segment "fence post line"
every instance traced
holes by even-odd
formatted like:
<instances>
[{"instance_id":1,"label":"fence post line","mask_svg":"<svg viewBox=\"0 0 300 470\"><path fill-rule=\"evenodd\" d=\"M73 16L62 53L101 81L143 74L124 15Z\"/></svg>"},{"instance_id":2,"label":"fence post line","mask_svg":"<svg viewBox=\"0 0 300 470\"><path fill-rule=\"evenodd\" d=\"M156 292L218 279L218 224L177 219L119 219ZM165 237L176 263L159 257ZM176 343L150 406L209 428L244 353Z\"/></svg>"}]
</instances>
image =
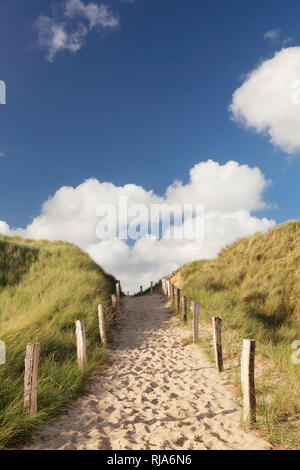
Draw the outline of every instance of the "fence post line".
<instances>
[{"instance_id":1,"label":"fence post line","mask_svg":"<svg viewBox=\"0 0 300 470\"><path fill-rule=\"evenodd\" d=\"M241 377L243 396L243 418L244 422L252 423L256 421L256 407L255 384L255 341L251 340L243 339L243 345L241 361Z\"/></svg>"},{"instance_id":2,"label":"fence post line","mask_svg":"<svg viewBox=\"0 0 300 470\"><path fill-rule=\"evenodd\" d=\"M221 318L217 317L213 317L212 319L213 327L213 338L215 354L216 365L217 369L219 372L223 372L223 362L222 345L222 341L221 332L222 322Z\"/></svg>"},{"instance_id":3,"label":"fence post line","mask_svg":"<svg viewBox=\"0 0 300 470\"><path fill-rule=\"evenodd\" d=\"M25 365L24 388L24 411L34 416L37 412L37 383L38 367L41 344L28 344L26 348Z\"/></svg>"},{"instance_id":4,"label":"fence post line","mask_svg":"<svg viewBox=\"0 0 300 470\"><path fill-rule=\"evenodd\" d=\"M180 312L180 306L181 292L179 288L177 288L176 291L176 306L177 312Z\"/></svg>"},{"instance_id":5,"label":"fence post line","mask_svg":"<svg viewBox=\"0 0 300 470\"><path fill-rule=\"evenodd\" d=\"M86 344L86 339L85 326L84 321L80 320L76 321L76 328L77 350L77 360L79 369L85 369L83 368L87 365Z\"/></svg>"},{"instance_id":6,"label":"fence post line","mask_svg":"<svg viewBox=\"0 0 300 470\"><path fill-rule=\"evenodd\" d=\"M105 328L104 313L102 304L101 303L98 307L98 314L99 326L100 336L102 344L106 345L107 343L107 339L106 337Z\"/></svg>"},{"instance_id":7,"label":"fence post line","mask_svg":"<svg viewBox=\"0 0 300 470\"><path fill-rule=\"evenodd\" d=\"M151 281L150 288L150 292L152 296L153 294L153 281Z\"/></svg>"},{"instance_id":8,"label":"fence post line","mask_svg":"<svg viewBox=\"0 0 300 470\"><path fill-rule=\"evenodd\" d=\"M187 298L184 294L182 297L182 321L184 324L187 323Z\"/></svg>"},{"instance_id":9,"label":"fence post line","mask_svg":"<svg viewBox=\"0 0 300 470\"><path fill-rule=\"evenodd\" d=\"M199 322L199 313L200 305L197 303L192 302L191 307L193 314L193 342L196 343L198 342Z\"/></svg>"}]
</instances>

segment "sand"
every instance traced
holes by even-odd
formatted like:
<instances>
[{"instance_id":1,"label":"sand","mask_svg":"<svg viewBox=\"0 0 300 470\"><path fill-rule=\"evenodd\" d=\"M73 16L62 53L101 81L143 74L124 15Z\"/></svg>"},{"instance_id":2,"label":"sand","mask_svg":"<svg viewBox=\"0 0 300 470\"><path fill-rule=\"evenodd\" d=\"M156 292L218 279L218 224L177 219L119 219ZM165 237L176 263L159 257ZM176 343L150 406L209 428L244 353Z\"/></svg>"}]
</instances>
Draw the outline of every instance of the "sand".
<instances>
[{"instance_id":1,"label":"sand","mask_svg":"<svg viewBox=\"0 0 300 470\"><path fill-rule=\"evenodd\" d=\"M240 428L241 411L234 400L230 391L223 383L213 364L209 363L201 349L193 344L183 345L181 339L191 334L178 326L178 320L169 315L167 307L159 295L125 298L120 327L110 351L112 365L103 373L95 379L88 394L77 399L66 413L50 424L36 437L36 441L25 449L35 450L144 450L170 450L269 449L269 445L260 439L252 432L246 432Z\"/></svg>"}]
</instances>

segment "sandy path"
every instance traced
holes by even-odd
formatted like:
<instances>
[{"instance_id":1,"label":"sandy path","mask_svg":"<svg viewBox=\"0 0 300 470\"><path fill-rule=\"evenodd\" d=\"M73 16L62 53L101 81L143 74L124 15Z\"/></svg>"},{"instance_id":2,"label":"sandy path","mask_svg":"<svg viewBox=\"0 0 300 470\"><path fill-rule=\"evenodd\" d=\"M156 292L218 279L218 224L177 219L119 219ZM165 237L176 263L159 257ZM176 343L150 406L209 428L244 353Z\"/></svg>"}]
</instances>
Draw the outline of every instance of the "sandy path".
<instances>
[{"instance_id":1,"label":"sandy path","mask_svg":"<svg viewBox=\"0 0 300 470\"><path fill-rule=\"evenodd\" d=\"M270 447L252 433L243 431L239 428L240 412L229 391L221 382L217 373L198 347L191 345L183 347L180 342L181 337L187 336L187 332L176 326L176 319L170 318L165 306L158 295L138 298L126 298L122 324L112 351L112 365L102 376L98 377L92 386L89 394L77 400L71 408L53 424L48 425L38 437L37 441L29 449L93 450L100 449L152 449L265 449Z\"/></svg>"}]
</instances>

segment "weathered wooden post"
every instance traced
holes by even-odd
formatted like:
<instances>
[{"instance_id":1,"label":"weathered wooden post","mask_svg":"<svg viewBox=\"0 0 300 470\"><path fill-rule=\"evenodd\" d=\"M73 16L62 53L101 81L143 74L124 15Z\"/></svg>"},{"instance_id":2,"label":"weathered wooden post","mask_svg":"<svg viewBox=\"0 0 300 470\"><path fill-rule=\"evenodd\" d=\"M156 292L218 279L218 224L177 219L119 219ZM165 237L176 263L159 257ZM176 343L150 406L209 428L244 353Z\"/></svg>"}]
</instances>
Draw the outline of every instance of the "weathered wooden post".
<instances>
[{"instance_id":1,"label":"weathered wooden post","mask_svg":"<svg viewBox=\"0 0 300 470\"><path fill-rule=\"evenodd\" d=\"M215 354L216 365L217 369L219 372L223 372L223 360L222 349L221 328L222 322L221 318L217 317L213 317L212 319L213 327L213 338Z\"/></svg>"},{"instance_id":2,"label":"weathered wooden post","mask_svg":"<svg viewBox=\"0 0 300 470\"><path fill-rule=\"evenodd\" d=\"M171 296L171 283L169 279L167 282L167 289L168 297L170 300Z\"/></svg>"},{"instance_id":3,"label":"weathered wooden post","mask_svg":"<svg viewBox=\"0 0 300 470\"><path fill-rule=\"evenodd\" d=\"M150 288L150 292L152 296L153 294L153 281L151 281Z\"/></svg>"},{"instance_id":4,"label":"weathered wooden post","mask_svg":"<svg viewBox=\"0 0 300 470\"><path fill-rule=\"evenodd\" d=\"M143 294L143 286L140 286L140 293Z\"/></svg>"},{"instance_id":5,"label":"weathered wooden post","mask_svg":"<svg viewBox=\"0 0 300 470\"><path fill-rule=\"evenodd\" d=\"M117 297L114 293L111 297L112 297L112 305L113 309L116 309L117 307Z\"/></svg>"},{"instance_id":6,"label":"weathered wooden post","mask_svg":"<svg viewBox=\"0 0 300 470\"><path fill-rule=\"evenodd\" d=\"M5 365L6 363L6 345L4 341L0 341L0 365Z\"/></svg>"},{"instance_id":7,"label":"weathered wooden post","mask_svg":"<svg viewBox=\"0 0 300 470\"><path fill-rule=\"evenodd\" d=\"M26 348L25 365L24 388L24 411L34 416L37 412L37 383L38 367L41 344L28 344Z\"/></svg>"},{"instance_id":8,"label":"weathered wooden post","mask_svg":"<svg viewBox=\"0 0 300 470\"><path fill-rule=\"evenodd\" d=\"M106 335L105 328L104 313L102 304L101 303L98 307L98 314L99 326L100 336L102 344L107 344L107 340Z\"/></svg>"},{"instance_id":9,"label":"weathered wooden post","mask_svg":"<svg viewBox=\"0 0 300 470\"><path fill-rule=\"evenodd\" d=\"M171 287L171 295L173 301L175 297L175 286L172 282Z\"/></svg>"},{"instance_id":10,"label":"weathered wooden post","mask_svg":"<svg viewBox=\"0 0 300 470\"><path fill-rule=\"evenodd\" d=\"M187 298L184 294L182 297L182 321L184 324L187 323Z\"/></svg>"},{"instance_id":11,"label":"weathered wooden post","mask_svg":"<svg viewBox=\"0 0 300 470\"><path fill-rule=\"evenodd\" d=\"M121 288L120 281L117 281L116 284L116 292L117 302L121 301L120 300L121 292Z\"/></svg>"},{"instance_id":12,"label":"weathered wooden post","mask_svg":"<svg viewBox=\"0 0 300 470\"><path fill-rule=\"evenodd\" d=\"M176 291L176 306L177 312L180 312L180 304L181 296L181 292L179 288L177 288Z\"/></svg>"},{"instance_id":13,"label":"weathered wooden post","mask_svg":"<svg viewBox=\"0 0 300 470\"><path fill-rule=\"evenodd\" d=\"M241 379L243 395L243 418L244 422L252 423L256 421L256 407L255 384L255 341L251 340L243 339L243 345L241 361Z\"/></svg>"},{"instance_id":14,"label":"weathered wooden post","mask_svg":"<svg viewBox=\"0 0 300 470\"><path fill-rule=\"evenodd\" d=\"M85 326L84 321L80 320L76 321L76 328L77 350L77 360L79 369L85 369L83 368L87 365L86 344L86 339Z\"/></svg>"},{"instance_id":15,"label":"weathered wooden post","mask_svg":"<svg viewBox=\"0 0 300 470\"><path fill-rule=\"evenodd\" d=\"M192 302L191 304L191 308L193 315L193 342L196 343L198 342L199 321L199 313L200 305L197 303Z\"/></svg>"}]
</instances>

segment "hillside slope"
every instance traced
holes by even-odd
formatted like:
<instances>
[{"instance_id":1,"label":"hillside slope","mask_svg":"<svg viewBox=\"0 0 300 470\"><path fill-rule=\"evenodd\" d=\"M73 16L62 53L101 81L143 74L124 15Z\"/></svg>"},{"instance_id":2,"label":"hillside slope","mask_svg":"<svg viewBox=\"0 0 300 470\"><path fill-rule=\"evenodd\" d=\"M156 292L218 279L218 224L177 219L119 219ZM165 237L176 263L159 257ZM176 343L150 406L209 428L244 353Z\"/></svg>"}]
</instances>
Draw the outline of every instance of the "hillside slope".
<instances>
[{"instance_id":1,"label":"hillside slope","mask_svg":"<svg viewBox=\"0 0 300 470\"><path fill-rule=\"evenodd\" d=\"M61 242L33 241L0 236L0 340L6 343L7 358L6 365L0 365L0 448L22 440L65 406L72 396L83 390L86 380L94 368L105 362L105 352L100 345L97 315L97 304L102 303L105 309L107 331L112 326L113 318L111 307L111 295L115 289L115 279L108 275L85 254L73 245ZM26 343L41 342L41 352L38 385L38 396L39 414L32 418L23 414L23 396L24 362ZM88 344L88 369L79 373L76 362L75 322L78 318L85 321Z\"/></svg>"},{"instance_id":2,"label":"hillside slope","mask_svg":"<svg viewBox=\"0 0 300 470\"><path fill-rule=\"evenodd\" d=\"M223 321L223 340L228 369L235 370L237 375L241 348L241 337L251 338L257 340L257 386L259 419L258 424L266 435L275 443L291 448L300 447L300 365L292 362L293 342L300 339L300 221L287 223L270 230L266 235L258 234L251 237L239 240L231 246L223 250L216 259L208 261L197 261L182 267L172 277L174 284L182 289L189 299L199 302L201 306L202 331L205 332L205 327L210 328L211 316L220 316ZM209 352L211 342L203 340Z\"/></svg>"}]
</instances>

